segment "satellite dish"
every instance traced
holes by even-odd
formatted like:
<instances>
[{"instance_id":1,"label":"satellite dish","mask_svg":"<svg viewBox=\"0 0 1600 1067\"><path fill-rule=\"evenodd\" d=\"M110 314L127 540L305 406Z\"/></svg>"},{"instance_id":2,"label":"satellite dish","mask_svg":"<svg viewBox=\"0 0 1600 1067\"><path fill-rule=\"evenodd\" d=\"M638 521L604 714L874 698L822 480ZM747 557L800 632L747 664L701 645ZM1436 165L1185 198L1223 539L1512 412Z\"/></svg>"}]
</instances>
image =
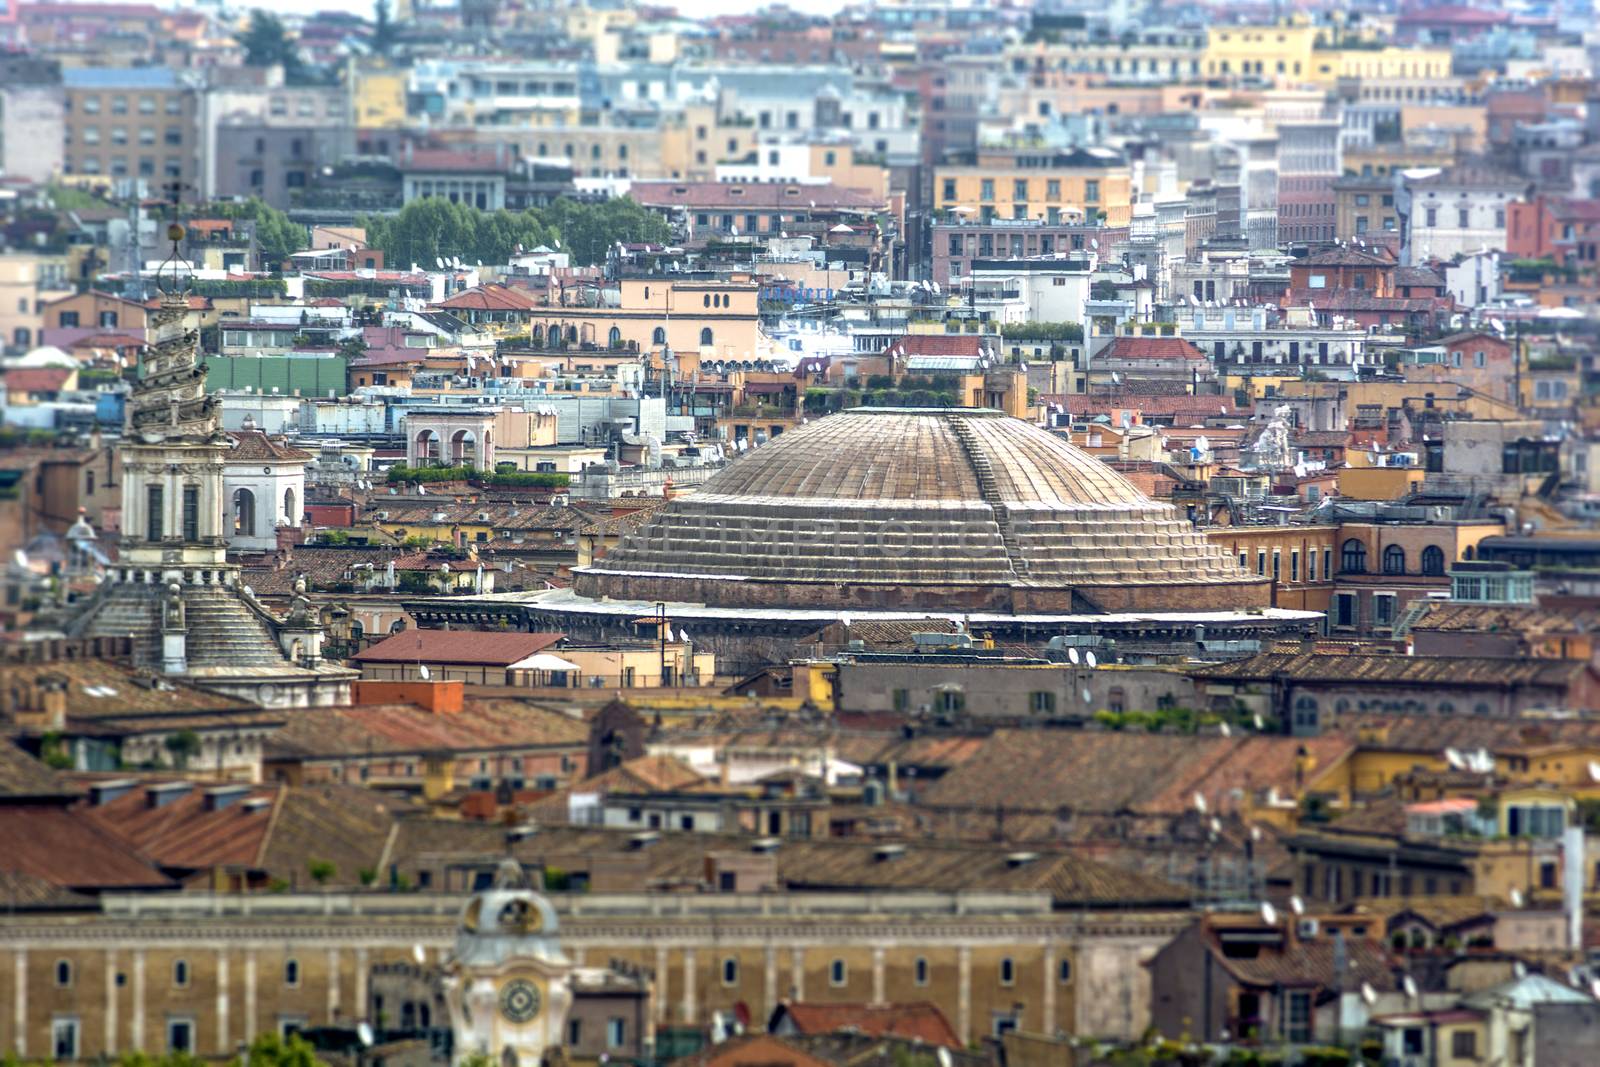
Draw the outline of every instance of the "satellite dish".
<instances>
[{"instance_id":1,"label":"satellite dish","mask_svg":"<svg viewBox=\"0 0 1600 1067\"><path fill-rule=\"evenodd\" d=\"M1590 981L1589 990L1592 996L1600 1001L1600 977Z\"/></svg>"},{"instance_id":2,"label":"satellite dish","mask_svg":"<svg viewBox=\"0 0 1600 1067\"><path fill-rule=\"evenodd\" d=\"M1222 830L1222 825L1220 819L1214 815L1210 820L1209 824L1211 832L1214 834L1220 834Z\"/></svg>"},{"instance_id":3,"label":"satellite dish","mask_svg":"<svg viewBox=\"0 0 1600 1067\"><path fill-rule=\"evenodd\" d=\"M1219 730L1222 737L1227 738L1231 737L1231 727L1225 722L1219 723Z\"/></svg>"},{"instance_id":4,"label":"satellite dish","mask_svg":"<svg viewBox=\"0 0 1600 1067\"><path fill-rule=\"evenodd\" d=\"M941 1045L936 1050L936 1060L939 1067L952 1067L953 1061L949 1048Z\"/></svg>"},{"instance_id":5,"label":"satellite dish","mask_svg":"<svg viewBox=\"0 0 1600 1067\"><path fill-rule=\"evenodd\" d=\"M1588 762L1588 772L1592 781L1600 782L1600 762L1594 761Z\"/></svg>"},{"instance_id":6,"label":"satellite dish","mask_svg":"<svg viewBox=\"0 0 1600 1067\"><path fill-rule=\"evenodd\" d=\"M415 962L423 965L426 961L426 953L425 948L419 943L412 945L412 956Z\"/></svg>"},{"instance_id":7,"label":"satellite dish","mask_svg":"<svg viewBox=\"0 0 1600 1067\"><path fill-rule=\"evenodd\" d=\"M1509 890L1509 900L1512 907L1518 909L1522 908L1525 900L1524 895L1519 888L1514 887Z\"/></svg>"},{"instance_id":8,"label":"satellite dish","mask_svg":"<svg viewBox=\"0 0 1600 1067\"><path fill-rule=\"evenodd\" d=\"M1261 829L1257 826L1251 826L1249 831L1252 842L1259 842L1261 839Z\"/></svg>"},{"instance_id":9,"label":"satellite dish","mask_svg":"<svg viewBox=\"0 0 1600 1067\"><path fill-rule=\"evenodd\" d=\"M1068 648L1068 658L1070 663L1075 666L1079 665L1082 658L1079 651L1076 647Z\"/></svg>"},{"instance_id":10,"label":"satellite dish","mask_svg":"<svg viewBox=\"0 0 1600 1067\"><path fill-rule=\"evenodd\" d=\"M1444 756L1449 766L1453 769L1464 769L1466 765L1466 761L1458 750L1452 747L1447 747L1444 751Z\"/></svg>"},{"instance_id":11,"label":"satellite dish","mask_svg":"<svg viewBox=\"0 0 1600 1067\"><path fill-rule=\"evenodd\" d=\"M1293 895L1290 899L1290 905L1291 909L1296 916L1301 916L1305 914L1305 907L1303 899L1298 895Z\"/></svg>"},{"instance_id":12,"label":"satellite dish","mask_svg":"<svg viewBox=\"0 0 1600 1067\"><path fill-rule=\"evenodd\" d=\"M1084 688L1081 692L1082 700L1086 705L1092 703L1093 697L1092 693L1088 688Z\"/></svg>"},{"instance_id":13,"label":"satellite dish","mask_svg":"<svg viewBox=\"0 0 1600 1067\"><path fill-rule=\"evenodd\" d=\"M1253 722L1254 726L1257 731L1263 731L1265 727L1264 721L1262 717L1258 712L1253 717Z\"/></svg>"},{"instance_id":14,"label":"satellite dish","mask_svg":"<svg viewBox=\"0 0 1600 1067\"><path fill-rule=\"evenodd\" d=\"M1418 998L1419 992L1417 985L1414 979L1410 974L1404 976L1402 984L1404 991L1407 997L1414 1000Z\"/></svg>"},{"instance_id":15,"label":"satellite dish","mask_svg":"<svg viewBox=\"0 0 1600 1067\"><path fill-rule=\"evenodd\" d=\"M431 679L431 670L427 665L423 664L418 667L419 676L422 680L426 681Z\"/></svg>"},{"instance_id":16,"label":"satellite dish","mask_svg":"<svg viewBox=\"0 0 1600 1067\"><path fill-rule=\"evenodd\" d=\"M1094 670L1098 665L1098 660L1094 651L1090 650L1084 653L1084 660L1087 667Z\"/></svg>"},{"instance_id":17,"label":"satellite dish","mask_svg":"<svg viewBox=\"0 0 1600 1067\"><path fill-rule=\"evenodd\" d=\"M1527 969L1525 964L1520 959L1513 962L1513 971L1514 977L1520 979L1527 976Z\"/></svg>"},{"instance_id":18,"label":"satellite dish","mask_svg":"<svg viewBox=\"0 0 1600 1067\"><path fill-rule=\"evenodd\" d=\"M361 1021L357 1027L357 1034L360 1041L364 1047L371 1047L374 1043L374 1035L371 1027L369 1023L365 1021Z\"/></svg>"},{"instance_id":19,"label":"satellite dish","mask_svg":"<svg viewBox=\"0 0 1600 1067\"><path fill-rule=\"evenodd\" d=\"M1364 1002L1369 1006L1375 1004L1377 997L1376 992L1373 988L1370 983L1363 982L1360 990L1360 994Z\"/></svg>"},{"instance_id":20,"label":"satellite dish","mask_svg":"<svg viewBox=\"0 0 1600 1067\"><path fill-rule=\"evenodd\" d=\"M436 267L442 270L446 266L442 257L436 256Z\"/></svg>"},{"instance_id":21,"label":"satellite dish","mask_svg":"<svg viewBox=\"0 0 1600 1067\"><path fill-rule=\"evenodd\" d=\"M1203 815L1207 813L1208 809L1207 801L1201 792L1195 791L1192 799L1195 810Z\"/></svg>"},{"instance_id":22,"label":"satellite dish","mask_svg":"<svg viewBox=\"0 0 1600 1067\"><path fill-rule=\"evenodd\" d=\"M1269 925L1276 925L1277 919L1277 912L1275 907L1269 902L1262 902L1260 909L1260 916L1263 922Z\"/></svg>"}]
</instances>

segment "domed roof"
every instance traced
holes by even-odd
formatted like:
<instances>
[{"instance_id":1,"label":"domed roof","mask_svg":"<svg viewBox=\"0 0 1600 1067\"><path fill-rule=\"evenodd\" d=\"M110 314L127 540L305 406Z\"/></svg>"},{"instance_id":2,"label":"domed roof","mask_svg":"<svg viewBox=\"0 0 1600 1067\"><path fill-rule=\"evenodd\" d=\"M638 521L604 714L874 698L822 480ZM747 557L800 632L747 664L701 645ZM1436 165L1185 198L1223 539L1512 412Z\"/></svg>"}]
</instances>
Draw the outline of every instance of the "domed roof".
<instances>
[{"instance_id":1,"label":"domed roof","mask_svg":"<svg viewBox=\"0 0 1600 1067\"><path fill-rule=\"evenodd\" d=\"M1156 598L1155 588L1209 586L1200 603L1209 608L1263 604L1265 587L1164 504L1153 502L1115 470L1040 427L985 409L863 409L842 412L787 432L714 476L699 491L671 502L633 536L578 575L577 593L592 596L696 602L722 606L913 607L946 610L1120 610ZM1238 597L1218 589L1239 586Z\"/></svg>"}]
</instances>

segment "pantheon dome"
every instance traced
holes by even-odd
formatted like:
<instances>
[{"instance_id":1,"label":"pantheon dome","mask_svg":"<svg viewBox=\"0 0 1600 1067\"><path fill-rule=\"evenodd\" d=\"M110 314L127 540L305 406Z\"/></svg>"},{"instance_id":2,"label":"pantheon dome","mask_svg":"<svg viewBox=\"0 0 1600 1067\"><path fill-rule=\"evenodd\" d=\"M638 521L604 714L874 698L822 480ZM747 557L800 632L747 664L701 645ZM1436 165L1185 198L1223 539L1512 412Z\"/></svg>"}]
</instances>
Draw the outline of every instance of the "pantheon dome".
<instances>
[{"instance_id":1,"label":"pantheon dome","mask_svg":"<svg viewBox=\"0 0 1600 1067\"><path fill-rule=\"evenodd\" d=\"M854 409L812 422L735 461L694 493L674 500L607 556L577 572L574 592L583 597L696 603L725 608L883 609L1013 613L1237 610L1267 606L1269 582L1249 573L1166 505L1149 499L1121 474L1040 427L993 411L974 409Z\"/></svg>"}]
</instances>

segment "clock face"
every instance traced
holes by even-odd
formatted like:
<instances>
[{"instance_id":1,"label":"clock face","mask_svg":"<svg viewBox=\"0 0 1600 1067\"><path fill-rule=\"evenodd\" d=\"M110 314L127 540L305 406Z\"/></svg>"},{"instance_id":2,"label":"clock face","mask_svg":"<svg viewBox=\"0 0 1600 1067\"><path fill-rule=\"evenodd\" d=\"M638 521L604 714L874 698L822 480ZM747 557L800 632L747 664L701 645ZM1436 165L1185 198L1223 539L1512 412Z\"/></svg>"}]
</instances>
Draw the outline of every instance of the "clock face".
<instances>
[{"instance_id":1,"label":"clock face","mask_svg":"<svg viewBox=\"0 0 1600 1067\"><path fill-rule=\"evenodd\" d=\"M539 988L527 980L517 979L506 984L501 991L500 1004L502 1013L509 1022L520 1024L528 1022L538 1015L541 1005Z\"/></svg>"}]
</instances>

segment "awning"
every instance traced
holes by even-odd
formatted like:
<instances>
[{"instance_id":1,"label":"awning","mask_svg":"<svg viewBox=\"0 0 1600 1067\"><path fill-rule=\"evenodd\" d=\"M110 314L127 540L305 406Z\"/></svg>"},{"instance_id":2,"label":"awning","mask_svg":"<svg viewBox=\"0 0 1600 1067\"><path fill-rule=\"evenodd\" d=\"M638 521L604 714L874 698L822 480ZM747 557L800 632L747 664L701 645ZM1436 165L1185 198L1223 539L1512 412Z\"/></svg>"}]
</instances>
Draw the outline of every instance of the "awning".
<instances>
[{"instance_id":1,"label":"awning","mask_svg":"<svg viewBox=\"0 0 1600 1067\"><path fill-rule=\"evenodd\" d=\"M508 670L572 671L581 670L577 665L554 654L541 652L509 665Z\"/></svg>"}]
</instances>

